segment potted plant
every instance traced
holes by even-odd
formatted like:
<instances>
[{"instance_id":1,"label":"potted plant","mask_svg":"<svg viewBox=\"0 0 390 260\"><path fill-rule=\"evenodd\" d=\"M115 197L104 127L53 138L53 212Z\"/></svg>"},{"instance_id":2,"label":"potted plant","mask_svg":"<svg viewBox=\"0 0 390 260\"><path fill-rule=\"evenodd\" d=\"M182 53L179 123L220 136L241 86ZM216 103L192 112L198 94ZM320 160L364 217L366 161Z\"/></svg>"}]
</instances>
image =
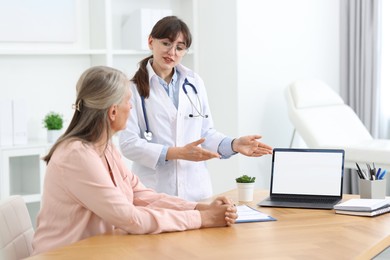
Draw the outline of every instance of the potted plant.
<instances>
[{"instance_id":1,"label":"potted plant","mask_svg":"<svg viewBox=\"0 0 390 260\"><path fill-rule=\"evenodd\" d=\"M237 178L236 177L236 182L239 183L254 183L256 178L257 177L251 177L247 175L243 175L241 176Z\"/></svg>"},{"instance_id":2,"label":"potted plant","mask_svg":"<svg viewBox=\"0 0 390 260\"><path fill-rule=\"evenodd\" d=\"M53 143L57 140L61 133L61 129L63 128L63 117L61 114L54 112L49 112L45 117L43 120L44 127L47 129L47 140L49 143Z\"/></svg>"},{"instance_id":3,"label":"potted plant","mask_svg":"<svg viewBox=\"0 0 390 260\"><path fill-rule=\"evenodd\" d=\"M238 177L235 179L237 184L238 194L238 200L241 201L245 202L246 201L252 201L253 199L254 186L256 177L252 177L247 175L243 175L239 177Z\"/></svg>"}]
</instances>

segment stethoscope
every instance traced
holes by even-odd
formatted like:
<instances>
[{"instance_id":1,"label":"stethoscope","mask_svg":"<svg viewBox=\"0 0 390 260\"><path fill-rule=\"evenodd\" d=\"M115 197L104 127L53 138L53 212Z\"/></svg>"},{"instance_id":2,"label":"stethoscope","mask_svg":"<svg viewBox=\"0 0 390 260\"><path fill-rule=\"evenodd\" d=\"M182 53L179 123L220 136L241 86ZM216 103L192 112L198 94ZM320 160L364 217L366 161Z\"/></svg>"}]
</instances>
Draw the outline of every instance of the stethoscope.
<instances>
[{"instance_id":1,"label":"stethoscope","mask_svg":"<svg viewBox=\"0 0 390 260\"><path fill-rule=\"evenodd\" d=\"M191 104L192 113L190 114L189 115L190 118L202 117L203 118L208 118L208 115L203 113L201 103L197 90L194 85L187 80L187 78L185 78L182 88L188 99ZM186 85L190 86L193 90L197 99L198 107L194 104L192 100L189 96L186 87ZM194 115L194 109L197 113L197 115ZM199 106L199 110L198 108Z\"/></svg>"},{"instance_id":2,"label":"stethoscope","mask_svg":"<svg viewBox=\"0 0 390 260\"><path fill-rule=\"evenodd\" d=\"M151 131L149 129L149 125L147 116L145 110L146 112L145 105L145 97L143 96L141 96L142 106L143 114L146 127L146 129L144 133L144 137L147 141L151 141L153 137L153 135Z\"/></svg>"},{"instance_id":3,"label":"stethoscope","mask_svg":"<svg viewBox=\"0 0 390 260\"><path fill-rule=\"evenodd\" d=\"M208 115L203 113L201 103L196 87L185 78L182 88L188 99L191 104L192 114L191 112L188 116L191 118L201 117L204 118L208 118ZM141 96L142 107L143 113L146 129L144 132L144 137L147 141L151 141L153 137L153 133L150 131L149 124L146 112L145 105L145 97ZM194 104L193 100L189 97L188 92L186 88L187 85L191 87L193 90L195 94L197 99L198 107ZM197 113L198 114L194 114L194 109Z\"/></svg>"}]
</instances>

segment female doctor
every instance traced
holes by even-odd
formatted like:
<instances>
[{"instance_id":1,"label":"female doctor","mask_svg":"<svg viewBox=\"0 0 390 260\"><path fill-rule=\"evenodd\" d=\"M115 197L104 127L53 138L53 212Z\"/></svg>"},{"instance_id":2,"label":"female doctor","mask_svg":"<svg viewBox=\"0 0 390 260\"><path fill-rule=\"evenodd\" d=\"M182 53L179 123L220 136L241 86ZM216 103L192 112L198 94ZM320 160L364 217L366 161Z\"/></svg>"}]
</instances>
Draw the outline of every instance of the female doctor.
<instances>
[{"instance_id":1,"label":"female doctor","mask_svg":"<svg viewBox=\"0 0 390 260\"><path fill-rule=\"evenodd\" d=\"M169 16L157 21L147 41L152 55L142 60L139 69L131 80L132 101L133 108L127 122L127 128L120 133L119 141L121 150L125 157L133 161L133 171L145 185L158 191L177 196L187 200L196 201L212 196L212 187L205 161L214 158L228 158L236 153L256 157L272 153L272 147L257 141L262 136L256 135L245 136L234 139L217 132L214 128L206 91L203 81L197 74L180 64L182 58L186 53L192 42L191 34L186 24L175 16Z\"/></svg>"}]
</instances>

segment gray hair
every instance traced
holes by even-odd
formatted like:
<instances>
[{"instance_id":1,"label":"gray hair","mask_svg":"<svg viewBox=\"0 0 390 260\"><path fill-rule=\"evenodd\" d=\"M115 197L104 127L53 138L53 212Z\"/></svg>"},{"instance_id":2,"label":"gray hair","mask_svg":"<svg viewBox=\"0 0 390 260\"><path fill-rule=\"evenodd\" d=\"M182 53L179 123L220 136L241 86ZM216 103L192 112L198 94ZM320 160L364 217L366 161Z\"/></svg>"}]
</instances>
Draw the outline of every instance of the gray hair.
<instances>
[{"instance_id":1,"label":"gray hair","mask_svg":"<svg viewBox=\"0 0 390 260\"><path fill-rule=\"evenodd\" d=\"M77 83L76 88L77 94L76 103L76 109L72 119L65 133L59 138L50 151L43 159L48 163L54 151L60 143L71 138L77 138L84 142L94 143L105 133L108 141L110 137L110 122L108 116L108 111L111 106L122 102L128 87L129 81L124 73L116 69L104 66L96 66L88 69L82 74Z\"/></svg>"}]
</instances>

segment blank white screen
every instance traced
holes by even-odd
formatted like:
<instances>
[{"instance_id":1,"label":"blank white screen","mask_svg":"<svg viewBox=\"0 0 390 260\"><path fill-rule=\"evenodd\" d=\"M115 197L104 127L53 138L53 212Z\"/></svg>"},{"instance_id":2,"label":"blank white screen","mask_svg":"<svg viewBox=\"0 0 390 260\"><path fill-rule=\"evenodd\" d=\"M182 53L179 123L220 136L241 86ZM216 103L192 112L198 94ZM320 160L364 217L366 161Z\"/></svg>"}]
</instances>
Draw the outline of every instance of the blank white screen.
<instances>
[{"instance_id":1,"label":"blank white screen","mask_svg":"<svg viewBox=\"0 0 390 260\"><path fill-rule=\"evenodd\" d=\"M340 195L343 163L343 153L325 152L296 152L275 151L273 170L273 174L272 193L285 194L325 195L334 196Z\"/></svg>"}]
</instances>

